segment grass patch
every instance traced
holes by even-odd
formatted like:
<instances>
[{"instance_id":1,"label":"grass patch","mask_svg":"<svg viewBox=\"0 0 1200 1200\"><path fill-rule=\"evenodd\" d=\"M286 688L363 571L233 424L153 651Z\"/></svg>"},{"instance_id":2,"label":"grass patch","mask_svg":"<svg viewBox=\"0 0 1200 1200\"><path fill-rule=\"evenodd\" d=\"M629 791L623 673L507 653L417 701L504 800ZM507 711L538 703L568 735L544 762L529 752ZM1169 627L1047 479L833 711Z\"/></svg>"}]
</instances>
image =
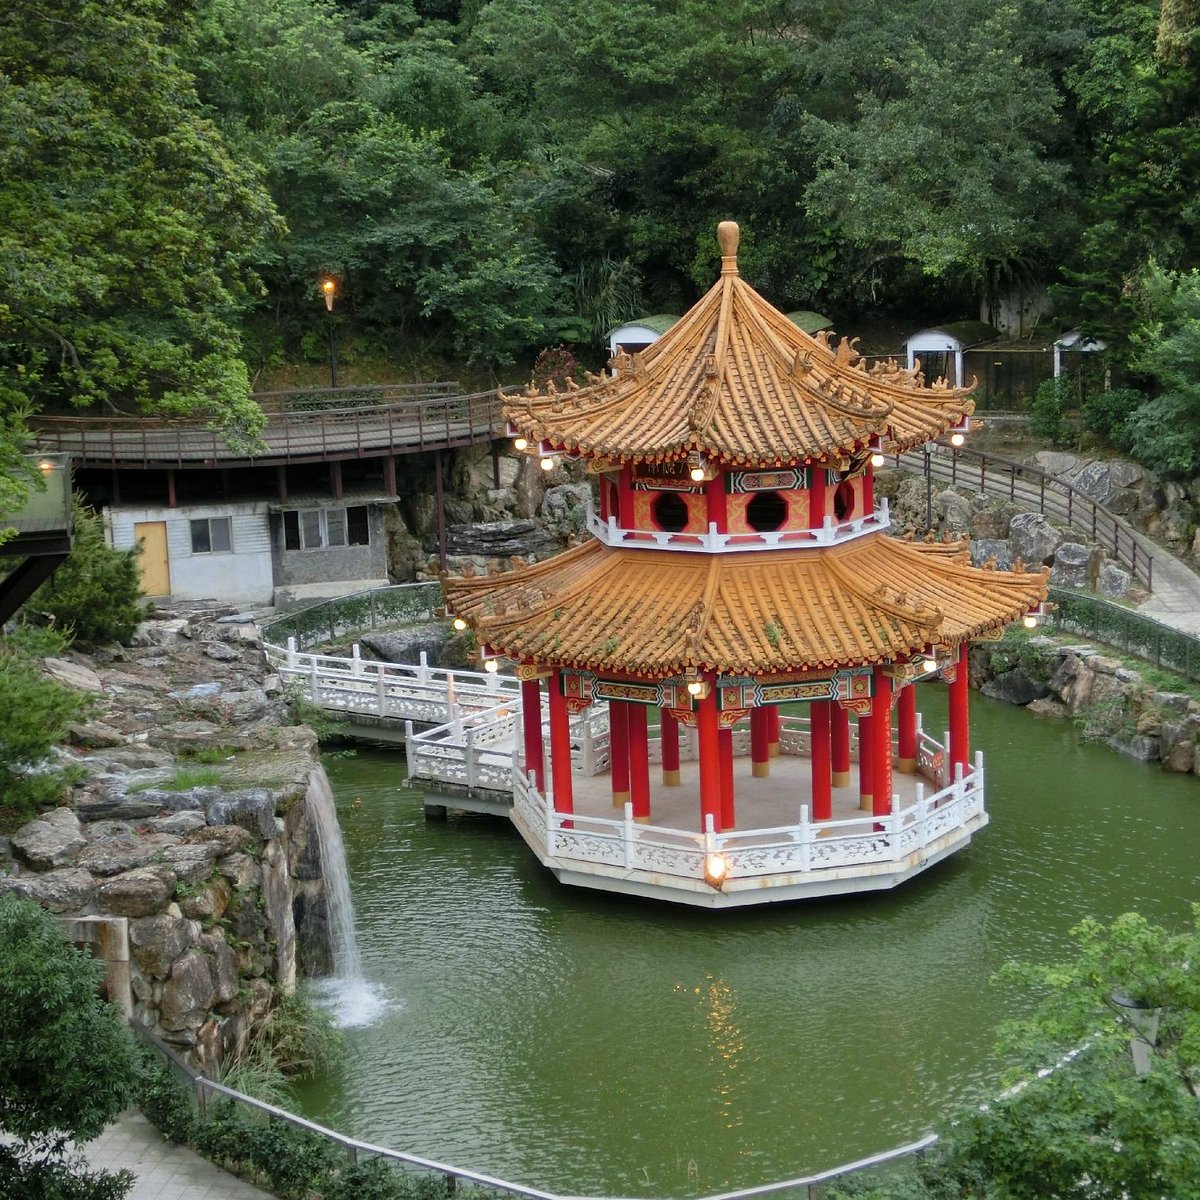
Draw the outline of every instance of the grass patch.
<instances>
[{"instance_id":1,"label":"grass patch","mask_svg":"<svg viewBox=\"0 0 1200 1200\"><path fill-rule=\"evenodd\" d=\"M153 789L157 790L181 792L200 787L220 786L222 779L221 772L213 767L202 766L198 767L180 767L165 781L139 783L129 789L129 795Z\"/></svg>"},{"instance_id":2,"label":"grass patch","mask_svg":"<svg viewBox=\"0 0 1200 1200\"><path fill-rule=\"evenodd\" d=\"M225 746L216 746L214 747L199 747L185 753L185 757L191 762L199 764L216 764L230 761L238 752L237 747Z\"/></svg>"}]
</instances>

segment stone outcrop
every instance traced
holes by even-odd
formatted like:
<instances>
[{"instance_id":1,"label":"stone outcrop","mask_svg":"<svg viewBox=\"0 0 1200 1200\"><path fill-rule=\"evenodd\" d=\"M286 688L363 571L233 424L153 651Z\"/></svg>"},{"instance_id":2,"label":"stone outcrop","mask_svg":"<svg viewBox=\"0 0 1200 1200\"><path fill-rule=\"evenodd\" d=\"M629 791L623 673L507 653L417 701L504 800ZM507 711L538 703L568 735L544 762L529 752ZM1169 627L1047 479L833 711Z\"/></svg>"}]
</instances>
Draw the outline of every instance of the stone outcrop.
<instances>
[{"instance_id":1,"label":"stone outcrop","mask_svg":"<svg viewBox=\"0 0 1200 1200\"><path fill-rule=\"evenodd\" d=\"M242 1048L277 991L293 988L298 970L318 970L330 961L319 859L311 842L304 799L316 757L313 731L291 725L288 707L277 687L264 687L269 671L256 632L243 617L198 606L160 614L140 625L131 647L115 646L49 661L47 672L92 696L94 712L74 729L60 754L85 776L61 804L15 831L8 854L0 856L0 892L29 897L61 916L128 917L134 1020L175 1044L200 1068L215 1075L224 1056ZM302 880L293 875L293 863L303 860Z\"/></svg>"}]
</instances>

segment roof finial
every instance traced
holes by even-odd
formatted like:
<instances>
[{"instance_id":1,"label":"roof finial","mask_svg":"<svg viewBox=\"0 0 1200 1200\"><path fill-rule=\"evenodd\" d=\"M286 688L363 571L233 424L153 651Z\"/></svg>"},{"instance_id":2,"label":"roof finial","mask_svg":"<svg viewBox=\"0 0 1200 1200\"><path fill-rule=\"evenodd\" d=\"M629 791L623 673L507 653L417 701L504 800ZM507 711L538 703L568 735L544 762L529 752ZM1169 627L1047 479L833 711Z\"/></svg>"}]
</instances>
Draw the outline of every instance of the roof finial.
<instances>
[{"instance_id":1,"label":"roof finial","mask_svg":"<svg viewBox=\"0 0 1200 1200\"><path fill-rule=\"evenodd\" d=\"M722 257L722 274L738 275L737 252L739 240L739 225L733 221L723 221L718 224L717 237Z\"/></svg>"}]
</instances>

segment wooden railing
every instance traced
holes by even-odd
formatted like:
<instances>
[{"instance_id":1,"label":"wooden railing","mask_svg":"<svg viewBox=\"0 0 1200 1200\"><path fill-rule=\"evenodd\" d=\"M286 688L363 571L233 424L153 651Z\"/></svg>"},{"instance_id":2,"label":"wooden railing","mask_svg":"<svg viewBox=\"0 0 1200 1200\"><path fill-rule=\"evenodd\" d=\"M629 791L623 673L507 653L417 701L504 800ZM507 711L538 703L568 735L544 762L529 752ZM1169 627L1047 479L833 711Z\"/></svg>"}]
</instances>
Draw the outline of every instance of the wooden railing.
<instances>
[{"instance_id":1,"label":"wooden railing","mask_svg":"<svg viewBox=\"0 0 1200 1200\"><path fill-rule=\"evenodd\" d=\"M938 447L933 453L913 452L896 456L897 467L921 474L928 470L931 476L1024 505L1086 533L1119 561L1128 566L1133 575L1151 591L1153 583L1153 556L1148 540L1138 535L1115 515L1068 482L1047 474L1040 469L995 455L967 448Z\"/></svg>"},{"instance_id":2,"label":"wooden railing","mask_svg":"<svg viewBox=\"0 0 1200 1200\"><path fill-rule=\"evenodd\" d=\"M372 405L303 409L268 414L265 429L254 439L239 438L204 420L167 421L128 417L40 417L31 422L39 449L73 454L77 465L136 468L209 468L222 465L274 465L442 449L496 439L505 433L500 400L495 392L465 395L406 398Z\"/></svg>"}]
</instances>

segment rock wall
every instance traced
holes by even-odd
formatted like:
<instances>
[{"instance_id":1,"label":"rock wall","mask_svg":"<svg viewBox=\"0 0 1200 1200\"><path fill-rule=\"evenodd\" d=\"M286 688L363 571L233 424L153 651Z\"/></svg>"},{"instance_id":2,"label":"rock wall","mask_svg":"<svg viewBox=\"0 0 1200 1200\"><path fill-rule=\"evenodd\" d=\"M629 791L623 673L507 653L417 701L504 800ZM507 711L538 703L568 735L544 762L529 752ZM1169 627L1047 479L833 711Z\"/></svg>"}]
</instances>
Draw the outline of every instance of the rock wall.
<instances>
[{"instance_id":1,"label":"rock wall","mask_svg":"<svg viewBox=\"0 0 1200 1200\"><path fill-rule=\"evenodd\" d=\"M247 618L223 610L174 608L143 623L131 648L115 647L46 662L48 672L90 696L93 706L89 721L71 728L70 745L61 751L82 777L60 807L23 825L0 850L0 892L28 896L63 917L107 916L128 918L133 1019L187 1053L197 1067L213 1075L227 1057L238 1053L279 992L293 991L298 973L321 973L330 958L319 860L309 828L305 798L312 773L320 770L313 731L293 724L278 679L269 672L256 628Z\"/></svg>"},{"instance_id":2,"label":"rock wall","mask_svg":"<svg viewBox=\"0 0 1200 1200\"><path fill-rule=\"evenodd\" d=\"M1027 707L1033 713L1049 718L1072 719L1081 725L1086 737L1102 740L1116 750L1144 761L1158 761L1171 772L1200 774L1200 701L1186 693L1159 689L1143 678L1138 671L1086 644L1060 645L1049 637L1019 638L973 645L970 654L971 683L989 697Z\"/></svg>"}]
</instances>

